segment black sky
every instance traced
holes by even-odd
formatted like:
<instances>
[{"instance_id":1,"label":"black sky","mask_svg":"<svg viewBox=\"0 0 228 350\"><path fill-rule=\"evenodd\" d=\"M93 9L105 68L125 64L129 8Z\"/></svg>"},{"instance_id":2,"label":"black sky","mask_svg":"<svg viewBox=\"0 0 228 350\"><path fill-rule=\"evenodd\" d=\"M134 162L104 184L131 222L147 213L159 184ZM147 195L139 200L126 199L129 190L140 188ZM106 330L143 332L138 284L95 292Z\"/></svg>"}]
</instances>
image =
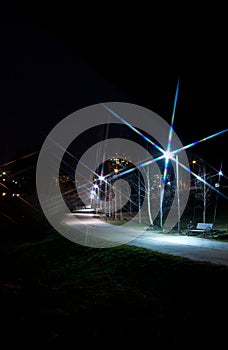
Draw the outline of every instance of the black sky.
<instances>
[{"instance_id":1,"label":"black sky","mask_svg":"<svg viewBox=\"0 0 228 350\"><path fill-rule=\"evenodd\" d=\"M171 9L164 6L159 10L152 7L139 6L126 8L110 5L106 8L85 4L84 8L73 5L41 5L32 3L32 5L15 5L2 11L0 59L1 127L0 154L1 164L15 156L40 148L46 136L59 121L74 111L95 103L114 101L132 102L153 110L170 123L177 80L180 79L180 89L176 111L174 129L184 144L198 140L227 128L226 93L227 78L226 25L223 8L196 8L185 4L184 8ZM227 133L193 147L192 151L217 168L222 160L227 170Z\"/></svg>"}]
</instances>

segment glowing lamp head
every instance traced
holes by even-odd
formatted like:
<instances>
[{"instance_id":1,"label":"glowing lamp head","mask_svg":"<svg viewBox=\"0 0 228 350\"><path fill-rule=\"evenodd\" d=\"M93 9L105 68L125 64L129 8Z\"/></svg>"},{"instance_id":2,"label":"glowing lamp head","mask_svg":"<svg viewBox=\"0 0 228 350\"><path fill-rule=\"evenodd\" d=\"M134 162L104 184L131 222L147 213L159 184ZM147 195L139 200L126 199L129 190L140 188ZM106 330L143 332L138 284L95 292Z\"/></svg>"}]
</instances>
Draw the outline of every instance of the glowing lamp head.
<instances>
[{"instance_id":1,"label":"glowing lamp head","mask_svg":"<svg viewBox=\"0 0 228 350\"><path fill-rule=\"evenodd\" d=\"M101 175L99 176L98 177L99 182L100 181L104 181L105 177Z\"/></svg>"},{"instance_id":2,"label":"glowing lamp head","mask_svg":"<svg viewBox=\"0 0 228 350\"><path fill-rule=\"evenodd\" d=\"M167 151L164 153L166 161L167 160L175 158L174 157L174 156L173 152Z\"/></svg>"}]
</instances>

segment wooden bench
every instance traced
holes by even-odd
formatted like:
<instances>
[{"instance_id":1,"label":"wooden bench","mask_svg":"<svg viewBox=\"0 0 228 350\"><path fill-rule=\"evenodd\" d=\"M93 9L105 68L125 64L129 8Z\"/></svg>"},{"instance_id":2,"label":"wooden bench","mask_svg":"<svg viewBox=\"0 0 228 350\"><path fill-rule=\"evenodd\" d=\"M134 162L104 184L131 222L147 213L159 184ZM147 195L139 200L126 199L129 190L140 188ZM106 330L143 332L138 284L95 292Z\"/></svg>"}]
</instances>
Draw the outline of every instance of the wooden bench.
<instances>
[{"instance_id":1,"label":"wooden bench","mask_svg":"<svg viewBox=\"0 0 228 350\"><path fill-rule=\"evenodd\" d=\"M188 235L192 234L190 233L194 234L199 235L197 234L202 234L203 237L209 236L213 236L213 223L197 223L197 225L195 229L189 229L188 231Z\"/></svg>"}]
</instances>

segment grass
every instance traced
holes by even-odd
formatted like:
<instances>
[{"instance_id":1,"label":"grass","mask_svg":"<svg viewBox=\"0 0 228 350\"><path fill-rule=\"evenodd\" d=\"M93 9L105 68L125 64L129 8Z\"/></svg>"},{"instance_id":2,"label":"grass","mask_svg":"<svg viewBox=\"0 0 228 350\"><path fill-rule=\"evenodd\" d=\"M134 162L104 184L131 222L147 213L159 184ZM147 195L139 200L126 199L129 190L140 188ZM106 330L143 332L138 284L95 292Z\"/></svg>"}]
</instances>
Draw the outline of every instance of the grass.
<instances>
[{"instance_id":1,"label":"grass","mask_svg":"<svg viewBox=\"0 0 228 350\"><path fill-rule=\"evenodd\" d=\"M0 290L2 337L6 339L8 345L16 339L17 344L66 345L90 342L94 343L108 342L106 347L123 345L122 341L127 341L128 346L138 341L142 344L149 342L157 348L167 345L176 346L215 344L217 346L225 340L226 324L223 319L227 312L227 288L228 267L193 261L183 258L158 253L142 248L125 245L104 249L83 247L69 241L55 232L29 239L27 233L15 239L15 231L10 238L1 244L1 271Z\"/></svg>"},{"instance_id":2,"label":"grass","mask_svg":"<svg viewBox=\"0 0 228 350\"><path fill-rule=\"evenodd\" d=\"M165 346L180 348L201 346L205 348L213 346L217 349L222 348L227 340L227 330L226 317L228 310L227 295L228 267L216 265L205 262L198 262L133 246L124 245L105 249L83 247L69 241L51 229L39 209L34 211L22 201L12 199L6 202L0 202L1 239L0 252L0 301L1 341L9 347L14 345L32 348L37 345L41 346L84 347L89 343L107 348L126 346L136 346L159 349ZM219 205L215 229L227 229L227 207ZM189 221L193 216L190 210L190 215L182 215L182 229L186 228ZM202 221L202 209L194 212L194 224ZM226 240L227 233L223 233L213 239ZM213 222L213 210L208 212L207 221ZM36 208L37 204L29 200Z\"/></svg>"},{"instance_id":3,"label":"grass","mask_svg":"<svg viewBox=\"0 0 228 350\"><path fill-rule=\"evenodd\" d=\"M158 349L164 346L173 346L177 347L213 345L220 349L226 340L226 323L228 286L227 288L228 267L193 261L180 257L176 257L133 246L124 245L105 249L83 247L71 242L52 230L42 215L25 209L22 204L16 208L10 201L3 209L7 216L1 216L0 274L1 340L9 346L14 343L32 348L36 345L58 345L66 347L73 345L83 347L89 342L108 348L112 346L135 345L139 341L140 347L149 346ZM223 234L215 239L222 239L226 236ZM225 214L224 220L217 223L227 222Z\"/></svg>"}]
</instances>

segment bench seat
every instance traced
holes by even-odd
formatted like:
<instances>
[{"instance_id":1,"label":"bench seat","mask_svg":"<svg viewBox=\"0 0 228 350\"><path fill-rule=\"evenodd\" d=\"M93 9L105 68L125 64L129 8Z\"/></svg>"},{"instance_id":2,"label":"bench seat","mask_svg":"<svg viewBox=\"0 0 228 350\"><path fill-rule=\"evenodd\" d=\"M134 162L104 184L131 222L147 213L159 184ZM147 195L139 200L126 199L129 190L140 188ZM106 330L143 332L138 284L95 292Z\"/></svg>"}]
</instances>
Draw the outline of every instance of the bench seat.
<instances>
[{"instance_id":1,"label":"bench seat","mask_svg":"<svg viewBox=\"0 0 228 350\"><path fill-rule=\"evenodd\" d=\"M205 234L213 234L213 223L197 223L197 225L195 229L189 229L188 232L188 236L191 233L196 234L200 233Z\"/></svg>"}]
</instances>

